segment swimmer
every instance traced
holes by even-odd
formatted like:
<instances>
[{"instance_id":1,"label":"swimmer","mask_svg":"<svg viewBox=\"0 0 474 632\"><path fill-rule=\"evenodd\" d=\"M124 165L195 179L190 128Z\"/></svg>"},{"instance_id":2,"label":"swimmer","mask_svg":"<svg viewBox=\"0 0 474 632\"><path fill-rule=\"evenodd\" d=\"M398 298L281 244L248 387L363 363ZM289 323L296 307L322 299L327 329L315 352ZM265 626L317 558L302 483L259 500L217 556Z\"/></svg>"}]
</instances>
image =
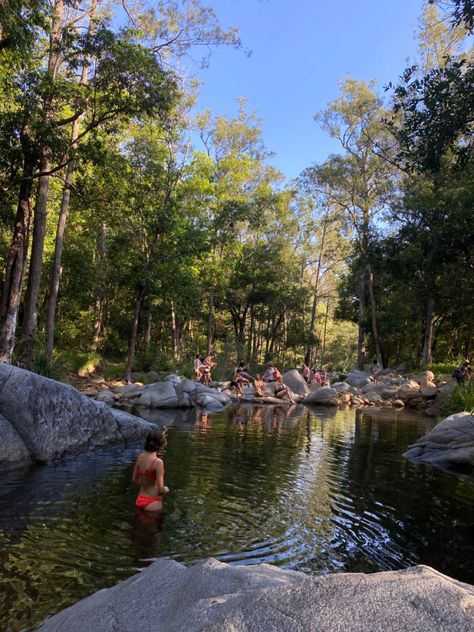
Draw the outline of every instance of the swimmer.
<instances>
[{"instance_id":1,"label":"swimmer","mask_svg":"<svg viewBox=\"0 0 474 632\"><path fill-rule=\"evenodd\" d=\"M148 435L145 442L144 451L139 454L136 461L132 477L132 481L141 488L135 502L137 508L150 512L162 511L163 506L163 495L170 490L164 485L164 467L163 460L158 457L157 453L162 447L164 443L164 433L160 431L151 431Z\"/></svg>"}]
</instances>

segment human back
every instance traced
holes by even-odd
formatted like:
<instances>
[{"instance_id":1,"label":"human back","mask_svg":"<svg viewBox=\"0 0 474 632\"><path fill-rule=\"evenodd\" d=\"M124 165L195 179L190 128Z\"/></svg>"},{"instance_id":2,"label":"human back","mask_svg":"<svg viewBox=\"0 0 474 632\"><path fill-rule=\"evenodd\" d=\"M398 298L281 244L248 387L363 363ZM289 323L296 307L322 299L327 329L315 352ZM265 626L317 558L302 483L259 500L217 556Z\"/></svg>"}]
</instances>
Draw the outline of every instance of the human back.
<instances>
[{"instance_id":1,"label":"human back","mask_svg":"<svg viewBox=\"0 0 474 632\"><path fill-rule=\"evenodd\" d=\"M139 486L139 493L136 500L136 506L147 511L160 511L162 508L162 497L168 490L164 483L164 467L163 460L159 457L157 453L162 447L164 443L164 434L160 431L152 431L148 434L145 444L144 449L138 456L135 465L132 477L133 482Z\"/></svg>"}]
</instances>

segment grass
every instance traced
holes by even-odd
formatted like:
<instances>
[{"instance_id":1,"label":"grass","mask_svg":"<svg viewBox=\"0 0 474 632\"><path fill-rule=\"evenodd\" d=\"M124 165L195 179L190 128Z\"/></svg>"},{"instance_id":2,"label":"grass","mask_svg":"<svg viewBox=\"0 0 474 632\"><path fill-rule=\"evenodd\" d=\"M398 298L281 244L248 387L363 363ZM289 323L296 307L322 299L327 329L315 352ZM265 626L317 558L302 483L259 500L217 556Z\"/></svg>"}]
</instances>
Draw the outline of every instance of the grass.
<instances>
[{"instance_id":1,"label":"grass","mask_svg":"<svg viewBox=\"0 0 474 632\"><path fill-rule=\"evenodd\" d=\"M454 370L459 367L463 359L458 360L460 361L454 362L453 361L447 362L442 362L429 364L419 369L421 371L425 370L429 370L434 373L435 377L439 377L443 375L451 375Z\"/></svg>"},{"instance_id":2,"label":"grass","mask_svg":"<svg viewBox=\"0 0 474 632\"><path fill-rule=\"evenodd\" d=\"M443 408L442 413L446 416L456 413L463 412L467 412L474 415L474 382L469 383L464 385L460 385L455 388L451 394L446 404Z\"/></svg>"}]
</instances>

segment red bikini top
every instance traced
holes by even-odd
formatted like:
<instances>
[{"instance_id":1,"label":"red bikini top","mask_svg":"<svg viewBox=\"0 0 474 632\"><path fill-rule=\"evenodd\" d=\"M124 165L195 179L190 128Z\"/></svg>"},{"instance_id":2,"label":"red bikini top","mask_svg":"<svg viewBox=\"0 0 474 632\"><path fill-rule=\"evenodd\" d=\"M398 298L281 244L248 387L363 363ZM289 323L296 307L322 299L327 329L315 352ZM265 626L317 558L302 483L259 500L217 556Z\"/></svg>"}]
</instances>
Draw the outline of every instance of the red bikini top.
<instances>
[{"instance_id":1,"label":"red bikini top","mask_svg":"<svg viewBox=\"0 0 474 632\"><path fill-rule=\"evenodd\" d=\"M142 476L154 479L156 478L156 472L154 469L150 469L142 470L139 467L137 471L138 476ZM152 464L152 466L155 464L158 459L158 457L156 457Z\"/></svg>"}]
</instances>

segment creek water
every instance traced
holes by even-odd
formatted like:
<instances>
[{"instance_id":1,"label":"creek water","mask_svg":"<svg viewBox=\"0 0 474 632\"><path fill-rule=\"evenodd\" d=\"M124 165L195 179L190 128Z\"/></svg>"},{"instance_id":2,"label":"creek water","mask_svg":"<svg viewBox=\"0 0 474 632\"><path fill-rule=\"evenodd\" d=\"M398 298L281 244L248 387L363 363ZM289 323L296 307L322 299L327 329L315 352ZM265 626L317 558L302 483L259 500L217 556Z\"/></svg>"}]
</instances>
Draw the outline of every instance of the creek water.
<instances>
[{"instance_id":1,"label":"creek water","mask_svg":"<svg viewBox=\"0 0 474 632\"><path fill-rule=\"evenodd\" d=\"M234 564L270 563L311 573L400 569L420 562L458 579L474 584L474 481L406 461L402 455L407 446L433 426L433 420L394 411L370 413L319 408L256 407L240 405L215 415L168 413L164 420L170 423L164 455L167 485L172 489L166 498L163 518L159 521L134 510L136 490L130 480L136 454L140 451L142 442L101 450L50 464L0 472L0 630L12 632L33 628L47 616L97 590L112 585L150 564L156 557L166 556L187 564L209 556Z\"/></svg>"}]
</instances>

